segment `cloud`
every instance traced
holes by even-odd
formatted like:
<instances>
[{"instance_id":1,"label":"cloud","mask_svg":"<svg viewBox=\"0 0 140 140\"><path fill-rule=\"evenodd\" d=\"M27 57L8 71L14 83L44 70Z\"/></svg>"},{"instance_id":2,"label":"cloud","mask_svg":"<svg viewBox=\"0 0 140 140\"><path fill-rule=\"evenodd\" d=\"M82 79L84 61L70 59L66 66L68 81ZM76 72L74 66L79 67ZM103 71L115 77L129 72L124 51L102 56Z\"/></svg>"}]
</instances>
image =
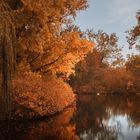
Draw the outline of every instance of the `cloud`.
<instances>
[{"instance_id":1,"label":"cloud","mask_svg":"<svg viewBox=\"0 0 140 140\"><path fill-rule=\"evenodd\" d=\"M120 22L123 24L127 24L132 21L130 20L133 18L135 18L136 11L137 12L140 8L140 1L138 0L112 0L114 1L110 1L108 8L109 8L108 11L108 22L109 24L113 23Z\"/></svg>"}]
</instances>

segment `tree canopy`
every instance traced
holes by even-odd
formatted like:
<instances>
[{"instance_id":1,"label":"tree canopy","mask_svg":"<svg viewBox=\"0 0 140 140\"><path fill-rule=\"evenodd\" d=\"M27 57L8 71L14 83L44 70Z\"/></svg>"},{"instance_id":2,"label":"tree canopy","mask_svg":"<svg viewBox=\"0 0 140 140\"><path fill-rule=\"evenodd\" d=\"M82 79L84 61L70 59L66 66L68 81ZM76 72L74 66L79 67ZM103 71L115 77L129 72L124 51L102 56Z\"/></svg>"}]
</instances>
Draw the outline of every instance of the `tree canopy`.
<instances>
[{"instance_id":1,"label":"tree canopy","mask_svg":"<svg viewBox=\"0 0 140 140\"><path fill-rule=\"evenodd\" d=\"M15 13L17 32L17 37L19 45L17 52L17 61L20 67L25 66L35 72L45 73L49 71L53 73L62 73L67 76L73 72L74 65L83 58L88 51L90 51L93 45L92 42L88 41L87 39L81 38L82 31L77 27L73 23L77 11L86 9L88 5L86 0L62 0L48 1L44 0L38 1L21 0L22 6L19 6Z\"/></svg>"},{"instance_id":2,"label":"tree canopy","mask_svg":"<svg viewBox=\"0 0 140 140\"><path fill-rule=\"evenodd\" d=\"M3 108L6 115L10 111L11 103L11 92L10 88L11 84L11 78L13 74L14 68L18 76L31 73L42 75L49 74L63 77L67 79L71 73L74 73L74 68L76 63L83 59L88 52L92 50L94 43L86 38L82 37L83 32L77 26L73 24L74 19L76 16L77 11L84 10L89 6L87 0L35 0L37 1L29 0L0 0L0 41L1 47L0 51L1 61L1 87L2 91L1 93L1 97Z\"/></svg>"},{"instance_id":3,"label":"tree canopy","mask_svg":"<svg viewBox=\"0 0 140 140\"><path fill-rule=\"evenodd\" d=\"M130 48L134 47L138 50L140 50L140 11L138 11L136 15L137 23L137 25L136 25L131 29L128 31L127 32L128 34L127 39L128 44L129 42Z\"/></svg>"}]
</instances>

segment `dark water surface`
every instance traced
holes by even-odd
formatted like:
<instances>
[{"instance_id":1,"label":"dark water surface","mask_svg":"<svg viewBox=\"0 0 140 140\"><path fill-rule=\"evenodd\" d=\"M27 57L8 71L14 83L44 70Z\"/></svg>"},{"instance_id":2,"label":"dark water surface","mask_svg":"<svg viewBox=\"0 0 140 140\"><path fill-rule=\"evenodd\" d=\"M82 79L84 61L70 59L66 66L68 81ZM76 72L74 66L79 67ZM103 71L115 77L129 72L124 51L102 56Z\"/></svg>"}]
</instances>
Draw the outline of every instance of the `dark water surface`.
<instances>
[{"instance_id":1,"label":"dark water surface","mask_svg":"<svg viewBox=\"0 0 140 140\"><path fill-rule=\"evenodd\" d=\"M77 97L77 101L75 106L70 107L60 114L49 119L37 121L23 122L13 123L9 124L3 123L0 124L0 140L140 140L140 96L101 96L103 95L97 96L88 95L84 96L82 95Z\"/></svg>"}]
</instances>

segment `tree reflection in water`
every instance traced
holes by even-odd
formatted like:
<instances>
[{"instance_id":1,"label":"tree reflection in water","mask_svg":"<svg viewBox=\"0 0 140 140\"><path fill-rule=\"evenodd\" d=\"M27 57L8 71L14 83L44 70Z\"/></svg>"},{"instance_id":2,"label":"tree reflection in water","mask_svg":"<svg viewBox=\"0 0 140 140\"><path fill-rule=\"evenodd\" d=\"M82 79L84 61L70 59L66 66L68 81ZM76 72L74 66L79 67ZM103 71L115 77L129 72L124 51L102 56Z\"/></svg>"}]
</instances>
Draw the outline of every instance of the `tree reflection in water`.
<instances>
[{"instance_id":1,"label":"tree reflection in water","mask_svg":"<svg viewBox=\"0 0 140 140\"><path fill-rule=\"evenodd\" d=\"M139 107L140 103L139 100L140 98L135 96L126 96L128 95L120 96L93 96L89 95L91 96L79 96L77 102L77 110L74 117L74 120L76 124L76 133L80 138L82 140L122 140L120 139L128 140L127 133L124 133L124 131L131 132L132 137L134 138L138 137L138 136L134 136L137 132L137 135L139 134L140 128L140 116ZM127 124L130 128L126 130L124 130ZM132 140L131 137L130 140ZM115 118L114 120L112 119Z\"/></svg>"},{"instance_id":2,"label":"tree reflection in water","mask_svg":"<svg viewBox=\"0 0 140 140\"><path fill-rule=\"evenodd\" d=\"M7 125L6 123L0 123L0 140L58 140L123 140L140 140L140 107L139 109L140 103L140 96L129 96L125 95L107 96L99 95L101 96L82 95L77 97L76 106L77 107L73 106L67 109L62 113L50 118L49 120L31 121L11 123Z\"/></svg>"},{"instance_id":3,"label":"tree reflection in water","mask_svg":"<svg viewBox=\"0 0 140 140\"><path fill-rule=\"evenodd\" d=\"M71 119L75 109L74 107L70 107L67 109L62 113L50 118L48 121L48 119L36 121L30 121L11 123L10 125L3 123L4 124L0 124L0 140L79 140L78 136L75 135L75 125L70 123L70 119Z\"/></svg>"}]
</instances>

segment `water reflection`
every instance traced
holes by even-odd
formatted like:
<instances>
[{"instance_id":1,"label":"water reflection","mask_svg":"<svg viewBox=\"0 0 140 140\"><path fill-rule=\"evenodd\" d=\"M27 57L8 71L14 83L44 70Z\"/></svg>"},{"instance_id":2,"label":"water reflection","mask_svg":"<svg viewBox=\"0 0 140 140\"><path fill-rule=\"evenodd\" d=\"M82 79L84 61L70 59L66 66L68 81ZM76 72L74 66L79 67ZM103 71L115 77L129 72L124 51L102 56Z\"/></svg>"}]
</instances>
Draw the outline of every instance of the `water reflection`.
<instances>
[{"instance_id":1,"label":"water reflection","mask_svg":"<svg viewBox=\"0 0 140 140\"><path fill-rule=\"evenodd\" d=\"M62 113L50 119L36 121L12 123L9 124L5 123L0 123L0 140L57 140L140 140L140 97L136 96L95 96L87 95L85 96L78 96L77 99L76 106L73 106L67 109Z\"/></svg>"},{"instance_id":2,"label":"water reflection","mask_svg":"<svg viewBox=\"0 0 140 140\"><path fill-rule=\"evenodd\" d=\"M139 139L140 125L140 107L139 109L140 104L139 100L140 98L136 96L108 96L110 97L104 96L80 96L79 98L78 96L77 106L77 110L75 115L76 129L76 133L80 138L82 140L137 140Z\"/></svg>"},{"instance_id":3,"label":"water reflection","mask_svg":"<svg viewBox=\"0 0 140 140\"><path fill-rule=\"evenodd\" d=\"M0 125L0 140L78 140L78 138L75 134L75 124L71 124L70 121L72 117L74 112L75 112L75 108L74 107L70 107L70 108L66 110L62 113L48 120L48 119L40 121L23 122L13 123L9 124L9 125L4 123Z\"/></svg>"}]
</instances>

